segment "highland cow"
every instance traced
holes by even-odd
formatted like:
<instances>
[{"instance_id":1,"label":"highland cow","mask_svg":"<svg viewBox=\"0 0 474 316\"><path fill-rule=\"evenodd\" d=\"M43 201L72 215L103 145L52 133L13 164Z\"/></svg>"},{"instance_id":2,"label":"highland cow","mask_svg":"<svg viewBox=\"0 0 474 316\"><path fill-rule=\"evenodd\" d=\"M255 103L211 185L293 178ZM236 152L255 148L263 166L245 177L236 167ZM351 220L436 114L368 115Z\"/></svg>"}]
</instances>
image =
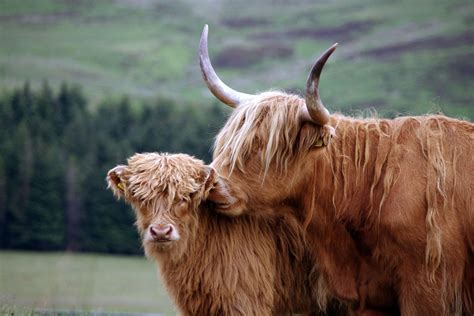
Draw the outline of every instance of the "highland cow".
<instances>
[{"instance_id":1,"label":"highland cow","mask_svg":"<svg viewBox=\"0 0 474 316\"><path fill-rule=\"evenodd\" d=\"M306 247L304 231L296 220L285 215L268 218L241 216L235 219L213 211L215 206L212 201L229 200L226 191L214 170L199 160L183 154L172 155L168 154L147 153L136 154L128 160L128 164L118 166L109 171L107 178L109 186L116 196L131 204L137 216L136 224L140 233L146 255L157 262L166 287L181 313L185 315L269 315L296 312L316 315L324 310L329 298L326 285L317 270L314 258ZM328 309L329 314L345 314L344 310L337 307Z\"/></svg>"},{"instance_id":2,"label":"highland cow","mask_svg":"<svg viewBox=\"0 0 474 316\"><path fill-rule=\"evenodd\" d=\"M397 118L392 120L372 118L361 119L338 115L331 115L321 101L318 88L320 74L329 56L334 52L336 45L327 50L314 65L307 82L305 98L277 91L251 95L233 90L220 80L211 65L208 54L206 25L200 42L200 60L203 76L210 90L219 100L235 109L216 139L213 166L224 181L230 198L219 202L216 209L234 216L241 214L260 214L269 217L293 214L296 208L306 220L308 243L313 250L331 293L350 304L354 312L362 312L400 308L401 315L422 315L473 314L474 308L474 125L468 122L437 115Z\"/></svg>"}]
</instances>

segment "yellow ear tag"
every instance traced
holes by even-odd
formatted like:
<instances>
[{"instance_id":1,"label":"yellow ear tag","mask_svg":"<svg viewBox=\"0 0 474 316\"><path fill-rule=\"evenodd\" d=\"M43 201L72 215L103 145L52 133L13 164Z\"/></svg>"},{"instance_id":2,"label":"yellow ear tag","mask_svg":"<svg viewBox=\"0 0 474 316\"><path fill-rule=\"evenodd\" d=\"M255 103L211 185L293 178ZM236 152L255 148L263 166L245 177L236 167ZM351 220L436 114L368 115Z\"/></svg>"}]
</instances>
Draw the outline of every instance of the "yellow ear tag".
<instances>
[{"instance_id":1,"label":"yellow ear tag","mask_svg":"<svg viewBox=\"0 0 474 316\"><path fill-rule=\"evenodd\" d=\"M117 187L123 191L124 191L124 187L122 183L123 182L121 182L117 184Z\"/></svg>"}]
</instances>

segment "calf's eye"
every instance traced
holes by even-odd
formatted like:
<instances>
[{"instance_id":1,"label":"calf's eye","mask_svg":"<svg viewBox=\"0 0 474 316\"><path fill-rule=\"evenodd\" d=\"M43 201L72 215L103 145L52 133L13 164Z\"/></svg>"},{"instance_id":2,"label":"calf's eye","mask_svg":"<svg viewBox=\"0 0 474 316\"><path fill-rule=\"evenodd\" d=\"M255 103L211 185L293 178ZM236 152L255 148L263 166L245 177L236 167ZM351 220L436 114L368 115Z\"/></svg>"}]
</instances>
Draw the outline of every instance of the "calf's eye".
<instances>
[{"instance_id":1,"label":"calf's eye","mask_svg":"<svg viewBox=\"0 0 474 316\"><path fill-rule=\"evenodd\" d=\"M184 216L187 212L188 205L186 200L183 199L179 201L176 206L176 214L179 218L180 217Z\"/></svg>"}]
</instances>

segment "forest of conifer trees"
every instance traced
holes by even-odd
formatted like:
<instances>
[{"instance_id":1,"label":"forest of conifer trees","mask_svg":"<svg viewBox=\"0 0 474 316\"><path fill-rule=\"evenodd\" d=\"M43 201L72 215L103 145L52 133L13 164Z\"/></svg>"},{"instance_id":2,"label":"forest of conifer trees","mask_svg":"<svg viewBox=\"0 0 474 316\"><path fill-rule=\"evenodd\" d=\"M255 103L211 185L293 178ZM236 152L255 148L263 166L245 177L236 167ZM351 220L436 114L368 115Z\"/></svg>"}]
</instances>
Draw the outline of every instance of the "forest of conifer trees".
<instances>
[{"instance_id":1,"label":"forest of conifer trees","mask_svg":"<svg viewBox=\"0 0 474 316\"><path fill-rule=\"evenodd\" d=\"M225 108L217 104L209 105L192 104L188 105L176 104L172 101L160 99L140 106L132 106L126 97L116 102L104 102L92 110L80 88L63 83L58 91L54 91L46 82L39 90L32 90L26 82L24 87L3 93L0 99L0 190L0 248L10 249L59 250L117 253L141 253L138 236L134 226L134 215L131 209L123 203L116 200L106 186L105 178L107 170L123 162L134 152L185 152L210 162L212 139L225 119Z\"/></svg>"}]
</instances>

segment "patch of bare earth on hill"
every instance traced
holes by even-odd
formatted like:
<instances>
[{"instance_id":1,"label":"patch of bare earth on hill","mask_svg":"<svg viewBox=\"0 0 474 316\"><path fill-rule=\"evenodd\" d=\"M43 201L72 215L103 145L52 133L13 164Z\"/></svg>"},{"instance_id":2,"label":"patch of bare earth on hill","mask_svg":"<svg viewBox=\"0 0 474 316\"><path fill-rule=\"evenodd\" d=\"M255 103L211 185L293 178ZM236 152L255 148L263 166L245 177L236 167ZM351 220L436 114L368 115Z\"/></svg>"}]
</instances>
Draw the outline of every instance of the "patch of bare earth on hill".
<instances>
[{"instance_id":1,"label":"patch of bare earth on hill","mask_svg":"<svg viewBox=\"0 0 474 316\"><path fill-rule=\"evenodd\" d=\"M266 19L261 18L249 17L239 17L237 18L226 18L222 20L221 21L222 24L230 28L234 28L238 29L243 28L253 27L269 25L270 21Z\"/></svg>"},{"instance_id":2,"label":"patch of bare earth on hill","mask_svg":"<svg viewBox=\"0 0 474 316\"><path fill-rule=\"evenodd\" d=\"M258 40L266 39L264 40L273 39L277 40L286 39L298 39L302 38L317 39L329 39L335 41L347 41L354 38L361 33L367 32L373 28L378 22L374 20L366 20L362 21L354 21L331 27L301 27L279 32L261 32L251 37Z\"/></svg>"},{"instance_id":3,"label":"patch of bare earth on hill","mask_svg":"<svg viewBox=\"0 0 474 316\"><path fill-rule=\"evenodd\" d=\"M136 7L142 9L147 9L151 7L157 3L157 1L155 0L116 0L115 2L120 5L128 6L132 7Z\"/></svg>"},{"instance_id":4,"label":"patch of bare earth on hill","mask_svg":"<svg viewBox=\"0 0 474 316\"><path fill-rule=\"evenodd\" d=\"M28 24L48 24L55 23L61 20L76 18L78 16L76 12L70 11L64 11L66 12L43 13L14 14L10 15L0 15L0 23L5 22L14 22Z\"/></svg>"},{"instance_id":5,"label":"patch of bare earth on hill","mask_svg":"<svg viewBox=\"0 0 474 316\"><path fill-rule=\"evenodd\" d=\"M221 50L219 54L215 58L214 62L216 66L224 68L235 68L251 66L263 60L268 59L286 58L291 56L293 54L293 50L291 47L277 43L267 43L264 45L252 47L234 46L230 46Z\"/></svg>"},{"instance_id":6,"label":"patch of bare earth on hill","mask_svg":"<svg viewBox=\"0 0 474 316\"><path fill-rule=\"evenodd\" d=\"M444 102L451 101L458 104L462 104L466 106L471 106L474 84L474 66L472 62L474 58L474 53L467 53L463 54L455 54L445 62L440 64L435 68L430 69L423 77L421 85L432 91L440 100L444 100ZM465 88L465 93L458 93L454 90L448 87L454 83L462 83Z\"/></svg>"},{"instance_id":7,"label":"patch of bare earth on hill","mask_svg":"<svg viewBox=\"0 0 474 316\"><path fill-rule=\"evenodd\" d=\"M468 54L457 56L447 63L446 67L449 69L452 75L461 79L462 80L468 80L472 81L474 77L474 65L472 62L474 59L474 53L468 53Z\"/></svg>"},{"instance_id":8,"label":"patch of bare earth on hill","mask_svg":"<svg viewBox=\"0 0 474 316\"><path fill-rule=\"evenodd\" d=\"M457 47L467 45L474 45L474 32L467 32L452 36L437 36L425 38L422 38L406 42L396 43L389 45L364 51L359 54L379 59L384 59L397 58L403 53L429 49L444 49L452 47Z\"/></svg>"}]
</instances>

